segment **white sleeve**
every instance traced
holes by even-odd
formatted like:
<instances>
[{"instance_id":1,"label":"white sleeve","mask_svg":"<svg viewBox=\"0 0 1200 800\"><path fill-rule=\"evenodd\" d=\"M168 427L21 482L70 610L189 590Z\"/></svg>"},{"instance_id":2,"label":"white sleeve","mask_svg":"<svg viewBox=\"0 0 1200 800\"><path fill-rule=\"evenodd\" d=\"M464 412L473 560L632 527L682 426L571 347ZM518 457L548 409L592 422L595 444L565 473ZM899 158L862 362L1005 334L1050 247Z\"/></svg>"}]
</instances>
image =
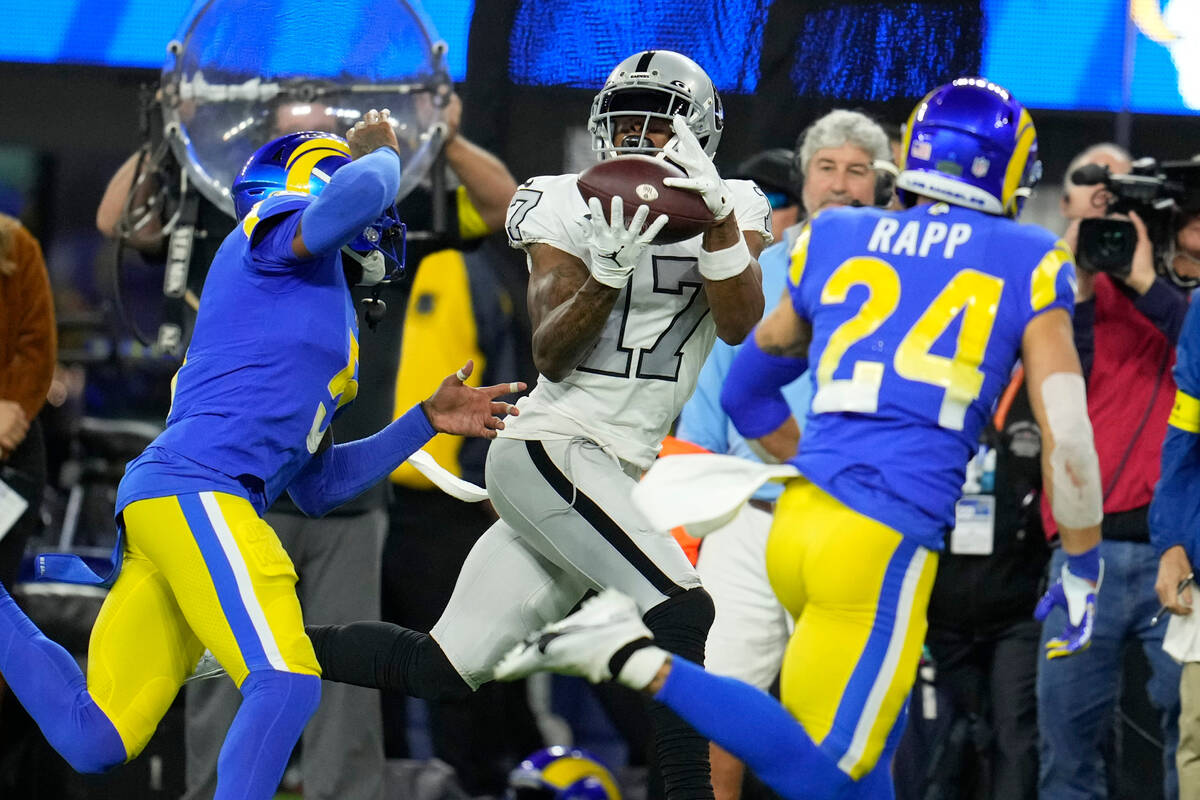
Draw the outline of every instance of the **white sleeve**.
<instances>
[{"instance_id":1,"label":"white sleeve","mask_svg":"<svg viewBox=\"0 0 1200 800\"><path fill-rule=\"evenodd\" d=\"M547 244L587 261L588 249L583 240L583 219L588 213L588 208L577 188L577 175L569 174L556 176L541 176L530 179L519 187L508 207L506 218L506 232L510 246L523 249L534 243Z\"/></svg>"},{"instance_id":2,"label":"white sleeve","mask_svg":"<svg viewBox=\"0 0 1200 800\"><path fill-rule=\"evenodd\" d=\"M734 209L739 227L743 231L753 231L762 235L767 245L774 241L771 222L772 210L764 193L752 180L731 179L726 182L732 191L734 202Z\"/></svg>"}]
</instances>

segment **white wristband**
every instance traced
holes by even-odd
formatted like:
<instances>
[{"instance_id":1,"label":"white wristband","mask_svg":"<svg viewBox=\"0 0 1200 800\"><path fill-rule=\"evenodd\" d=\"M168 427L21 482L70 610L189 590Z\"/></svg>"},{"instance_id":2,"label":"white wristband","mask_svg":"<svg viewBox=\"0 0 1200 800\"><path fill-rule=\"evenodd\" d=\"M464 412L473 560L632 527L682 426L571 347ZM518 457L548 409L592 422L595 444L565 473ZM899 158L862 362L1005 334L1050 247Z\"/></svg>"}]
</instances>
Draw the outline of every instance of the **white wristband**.
<instances>
[{"instance_id":1,"label":"white wristband","mask_svg":"<svg viewBox=\"0 0 1200 800\"><path fill-rule=\"evenodd\" d=\"M612 677L618 682L628 687L638 691L647 687L654 679L670 654L656 646L650 646L638 650L630 656L618 675Z\"/></svg>"},{"instance_id":2,"label":"white wristband","mask_svg":"<svg viewBox=\"0 0 1200 800\"><path fill-rule=\"evenodd\" d=\"M705 279L716 281L732 278L742 273L747 267L751 259L751 253L740 230L737 243L718 251L709 251L701 248L698 261L698 270Z\"/></svg>"}]
</instances>

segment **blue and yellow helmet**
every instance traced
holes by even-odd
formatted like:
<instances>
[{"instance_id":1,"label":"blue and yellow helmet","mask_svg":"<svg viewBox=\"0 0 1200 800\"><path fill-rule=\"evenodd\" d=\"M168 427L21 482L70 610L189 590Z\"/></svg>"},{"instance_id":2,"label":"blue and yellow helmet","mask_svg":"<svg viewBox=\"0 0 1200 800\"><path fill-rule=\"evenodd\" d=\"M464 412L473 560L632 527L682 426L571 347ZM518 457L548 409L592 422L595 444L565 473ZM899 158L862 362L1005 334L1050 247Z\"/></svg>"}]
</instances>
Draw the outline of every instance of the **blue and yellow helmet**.
<instances>
[{"instance_id":1,"label":"blue and yellow helmet","mask_svg":"<svg viewBox=\"0 0 1200 800\"><path fill-rule=\"evenodd\" d=\"M346 139L331 133L316 131L303 131L282 136L260 147L248 160L234 180L231 191L237 219L249 232L262 216L271 216L308 205L308 196L317 196L323 191L336 171L351 162L350 150ZM384 280L393 280L401 275L404 267L405 229L394 204L348 245L350 250L360 253L380 252L387 266ZM267 204L263 202L272 197L278 198ZM296 202L288 202L287 197L294 197Z\"/></svg>"},{"instance_id":2,"label":"blue and yellow helmet","mask_svg":"<svg viewBox=\"0 0 1200 800\"><path fill-rule=\"evenodd\" d=\"M581 748L553 746L534 752L510 773L507 800L620 800L621 796L614 777L598 758Z\"/></svg>"},{"instance_id":3,"label":"blue and yellow helmet","mask_svg":"<svg viewBox=\"0 0 1200 800\"><path fill-rule=\"evenodd\" d=\"M325 187L336 170L351 162L349 146L345 139L330 133L314 131L306 131L289 134L275 139L259 148L248 160L234 180L232 191L236 215L239 221L244 220L257 203L280 192L318 196Z\"/></svg>"},{"instance_id":4,"label":"blue and yellow helmet","mask_svg":"<svg viewBox=\"0 0 1200 800\"><path fill-rule=\"evenodd\" d=\"M1036 130L1028 111L1004 88L982 77L964 77L934 89L914 108L904 132L902 163L896 185L901 202L911 202L910 192L993 214L1017 217L1030 190L1041 176L1041 165L1038 160Z\"/></svg>"}]
</instances>

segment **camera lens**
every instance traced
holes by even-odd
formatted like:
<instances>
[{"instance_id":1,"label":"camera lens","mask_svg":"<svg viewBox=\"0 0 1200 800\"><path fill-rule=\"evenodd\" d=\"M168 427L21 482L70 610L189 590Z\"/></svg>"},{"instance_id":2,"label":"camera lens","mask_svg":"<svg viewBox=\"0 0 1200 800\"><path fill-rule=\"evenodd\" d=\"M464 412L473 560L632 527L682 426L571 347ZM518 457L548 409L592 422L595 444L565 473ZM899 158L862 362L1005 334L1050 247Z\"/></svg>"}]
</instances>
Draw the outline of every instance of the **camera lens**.
<instances>
[{"instance_id":1,"label":"camera lens","mask_svg":"<svg viewBox=\"0 0 1200 800\"><path fill-rule=\"evenodd\" d=\"M1124 220L1096 218L1083 220L1080 225L1078 251L1079 265L1087 270L1104 272L1117 276L1127 275L1130 271L1133 255L1137 241L1137 233L1131 222Z\"/></svg>"}]
</instances>

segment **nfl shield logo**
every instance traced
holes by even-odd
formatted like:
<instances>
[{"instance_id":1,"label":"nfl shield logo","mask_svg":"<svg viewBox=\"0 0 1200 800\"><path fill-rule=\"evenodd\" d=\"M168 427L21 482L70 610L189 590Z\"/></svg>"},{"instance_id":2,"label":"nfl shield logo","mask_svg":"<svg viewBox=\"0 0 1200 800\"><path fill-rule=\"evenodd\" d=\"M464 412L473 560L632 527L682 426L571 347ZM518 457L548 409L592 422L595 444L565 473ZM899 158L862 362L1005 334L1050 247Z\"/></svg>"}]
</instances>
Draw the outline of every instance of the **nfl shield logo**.
<instances>
[{"instance_id":1,"label":"nfl shield logo","mask_svg":"<svg viewBox=\"0 0 1200 800\"><path fill-rule=\"evenodd\" d=\"M931 146L929 142L921 141L917 141L912 144L910 153L913 158L920 160L929 160L931 153Z\"/></svg>"},{"instance_id":2,"label":"nfl shield logo","mask_svg":"<svg viewBox=\"0 0 1200 800\"><path fill-rule=\"evenodd\" d=\"M978 156L973 161L971 168L971 173L977 178L982 178L986 176L990 168L990 162L986 157Z\"/></svg>"}]
</instances>

